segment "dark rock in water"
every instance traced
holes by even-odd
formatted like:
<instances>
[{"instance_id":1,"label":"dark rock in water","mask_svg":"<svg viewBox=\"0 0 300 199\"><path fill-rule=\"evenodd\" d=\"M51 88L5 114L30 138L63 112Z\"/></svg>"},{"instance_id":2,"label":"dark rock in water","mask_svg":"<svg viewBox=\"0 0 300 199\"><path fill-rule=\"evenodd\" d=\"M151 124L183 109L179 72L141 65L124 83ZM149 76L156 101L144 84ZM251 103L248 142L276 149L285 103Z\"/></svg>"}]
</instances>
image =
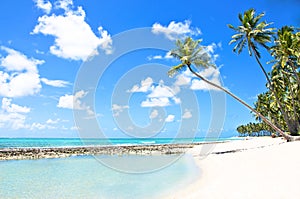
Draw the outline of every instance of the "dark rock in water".
<instances>
[{"instance_id":1,"label":"dark rock in water","mask_svg":"<svg viewBox=\"0 0 300 199\"><path fill-rule=\"evenodd\" d=\"M62 147L40 148L0 148L0 160L12 160L29 159L52 158L58 158L74 156L81 155L113 155L136 154L142 155L165 154L180 154L184 153L195 145L204 144L207 143L191 143L187 144L168 144L146 145L142 145L120 146L97 146L75 147Z\"/></svg>"}]
</instances>

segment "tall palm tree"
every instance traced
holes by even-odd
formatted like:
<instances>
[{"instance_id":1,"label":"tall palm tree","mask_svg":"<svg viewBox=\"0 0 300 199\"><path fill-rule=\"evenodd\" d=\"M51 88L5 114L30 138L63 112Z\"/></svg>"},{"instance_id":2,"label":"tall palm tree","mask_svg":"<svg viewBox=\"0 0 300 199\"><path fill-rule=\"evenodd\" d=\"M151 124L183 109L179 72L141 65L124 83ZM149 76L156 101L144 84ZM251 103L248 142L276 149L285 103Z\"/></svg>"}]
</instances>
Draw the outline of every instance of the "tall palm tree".
<instances>
[{"instance_id":1,"label":"tall palm tree","mask_svg":"<svg viewBox=\"0 0 300 199\"><path fill-rule=\"evenodd\" d=\"M264 13L258 14L260 15L255 15L255 10L251 8L250 10L245 11L243 16L240 12L238 16L241 23L238 27L234 27L233 25L229 24L227 26L237 32L237 34L233 35L231 40L229 44L236 43L235 48L234 46L233 51L240 54L247 44L249 54L251 57L254 53L254 56L270 85L271 82L270 79L266 71L260 61L261 56L257 46L259 45L269 50L269 47L265 44L272 41L272 36L274 33L275 28L267 28L273 23L266 23L265 21L261 22L260 21L265 14Z\"/></svg>"},{"instance_id":2,"label":"tall palm tree","mask_svg":"<svg viewBox=\"0 0 300 199\"><path fill-rule=\"evenodd\" d=\"M274 42L276 44L270 48L271 52L271 55L275 58L276 64L272 67L277 67L281 69L285 69L286 66L289 65L292 67L292 72L297 81L297 82L300 86L300 78L298 74L297 69L299 66L297 66L297 53L300 53L300 42L299 42L296 34L294 34L295 30L295 28L290 26L284 26L278 30L277 33L277 37Z\"/></svg>"},{"instance_id":3,"label":"tall palm tree","mask_svg":"<svg viewBox=\"0 0 300 199\"><path fill-rule=\"evenodd\" d=\"M191 37L188 37L182 41L178 39L176 43L177 48L176 48L171 51L171 55L176 58L180 60L180 64L171 68L168 73L170 77L171 76L187 68L197 77L204 81L206 83L226 93L255 113L266 123L271 126L274 130L281 134L283 137L289 141L292 141L293 139L291 136L285 133L265 117L245 102L229 91L221 86L212 82L208 80L197 72L196 72L192 66L206 68L215 67L212 60L210 55L206 51L204 46L200 45L201 40L194 41Z\"/></svg>"},{"instance_id":4,"label":"tall palm tree","mask_svg":"<svg viewBox=\"0 0 300 199\"><path fill-rule=\"evenodd\" d=\"M244 12L244 14L239 13L238 17L241 24L237 27L232 26L234 25L228 24L228 27L232 29L238 33L232 36L232 39L229 44L236 43L235 48L234 46L233 51L240 54L246 45L248 46L248 51L250 56L254 55L255 58L266 78L268 83L268 86L275 97L277 105L278 105L282 113L285 120L288 121L288 116L283 107L283 104L281 103L277 94L274 90L269 76L265 69L260 61L261 56L257 46L259 45L269 50L269 47L265 44L272 41L272 36L274 33L275 28L268 27L273 23L267 23L264 21L261 22L262 17L264 17L265 13L261 13L257 15L255 14L255 10L252 8Z\"/></svg>"},{"instance_id":5,"label":"tall palm tree","mask_svg":"<svg viewBox=\"0 0 300 199\"><path fill-rule=\"evenodd\" d=\"M279 100L284 104L285 111L288 116L288 120L286 120L283 122L287 125L291 135L298 135L300 131L300 126L299 115L300 111L299 102L300 93L299 86L300 86L293 75L293 71L292 66L288 65L284 67L286 68L281 69L277 67L274 67L271 74L272 81L274 89L279 95L280 96Z\"/></svg>"}]
</instances>

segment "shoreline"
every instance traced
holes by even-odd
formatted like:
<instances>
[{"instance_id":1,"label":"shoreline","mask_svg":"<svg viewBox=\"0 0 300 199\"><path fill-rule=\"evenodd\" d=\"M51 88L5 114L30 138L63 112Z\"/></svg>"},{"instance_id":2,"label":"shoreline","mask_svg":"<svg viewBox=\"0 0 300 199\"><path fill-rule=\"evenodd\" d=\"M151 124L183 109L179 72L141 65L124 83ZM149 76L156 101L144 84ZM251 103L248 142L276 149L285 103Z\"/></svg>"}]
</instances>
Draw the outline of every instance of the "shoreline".
<instances>
[{"instance_id":1,"label":"shoreline","mask_svg":"<svg viewBox=\"0 0 300 199\"><path fill-rule=\"evenodd\" d=\"M171 199L184 198L192 199L205 198L209 199L214 198L234 199L247 198L256 198L260 199L269 198L279 199L292 198L298 198L300 194L299 186L300 174L300 157L296 154L300 149L300 142L287 142L280 138L275 138L262 137L258 138L250 138L247 140L238 140L225 143L217 144L208 156L201 156L200 152L204 146L196 146L187 152L193 156L195 163L201 171L201 177L189 185L184 189L175 191L175 193L165 198Z\"/></svg>"},{"instance_id":2,"label":"shoreline","mask_svg":"<svg viewBox=\"0 0 300 199\"><path fill-rule=\"evenodd\" d=\"M205 198L209 199L214 198L218 199L221 198L227 199L253 198L262 199L266 198L283 199L287 198L292 199L300 195L300 191L298 187L300 178L300 156L296 155L300 148L300 142L287 142L281 138L259 137L251 137L240 140L233 140L213 142L205 142L182 144L162 144L140 145L127 145L72 147L18 148L0 148L0 161L49 158L64 158L73 156L96 155L143 155L147 156L156 155L186 154L191 155L200 172L200 176L192 182L179 189L171 191L168 195L164 194L163 197L168 199L187 198L192 199Z\"/></svg>"},{"instance_id":3,"label":"shoreline","mask_svg":"<svg viewBox=\"0 0 300 199\"><path fill-rule=\"evenodd\" d=\"M196 143L174 144L160 144L138 145L114 145L92 146L83 146L61 147L30 147L8 148L0 148L0 161L9 160L39 159L48 158L64 158L73 156L92 155L160 155L181 154L186 153L190 149L196 146L201 145L217 144L220 143L231 142L229 141L215 141L211 142L200 142Z\"/></svg>"}]
</instances>

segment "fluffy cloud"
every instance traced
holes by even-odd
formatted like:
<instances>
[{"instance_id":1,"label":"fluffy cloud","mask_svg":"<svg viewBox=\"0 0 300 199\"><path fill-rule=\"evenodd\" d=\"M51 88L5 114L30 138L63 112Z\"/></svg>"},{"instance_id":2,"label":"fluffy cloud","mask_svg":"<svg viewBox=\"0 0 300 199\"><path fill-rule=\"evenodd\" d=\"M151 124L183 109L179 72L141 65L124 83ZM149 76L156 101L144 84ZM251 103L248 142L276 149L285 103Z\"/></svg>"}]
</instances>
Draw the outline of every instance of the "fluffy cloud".
<instances>
[{"instance_id":1,"label":"fluffy cloud","mask_svg":"<svg viewBox=\"0 0 300 199\"><path fill-rule=\"evenodd\" d=\"M11 99L5 98L2 99L2 104L0 112L0 128L6 128L15 130L29 127L30 126L26 124L26 119L27 115L26 114L30 112L30 108L24 106L20 106L16 104L13 104Z\"/></svg>"},{"instance_id":2,"label":"fluffy cloud","mask_svg":"<svg viewBox=\"0 0 300 199\"><path fill-rule=\"evenodd\" d=\"M150 119L154 119L158 116L158 112L155 108L151 113L149 117Z\"/></svg>"},{"instance_id":3,"label":"fluffy cloud","mask_svg":"<svg viewBox=\"0 0 300 199\"><path fill-rule=\"evenodd\" d=\"M29 58L27 57L23 54L15 50L2 46L1 45L0 49L6 52L7 54L7 56L3 58L0 59L1 63L1 66L5 68L8 71L15 71L20 72L24 71L24 70L29 72L36 73L37 71L37 65L43 64L45 62L42 60L38 60L33 58Z\"/></svg>"},{"instance_id":4,"label":"fluffy cloud","mask_svg":"<svg viewBox=\"0 0 300 199\"><path fill-rule=\"evenodd\" d=\"M177 86L180 86L189 85L193 76L193 75L189 70L185 70L184 72L179 74L176 76L176 80L174 84Z\"/></svg>"},{"instance_id":5,"label":"fluffy cloud","mask_svg":"<svg viewBox=\"0 0 300 199\"><path fill-rule=\"evenodd\" d=\"M0 71L0 96L9 97L20 97L24 96L33 95L39 92L41 88L41 85L39 76L37 66L44 63L44 61L26 57L25 55L19 52L9 48L1 46L1 50L8 54L0 59L0 64L4 69L4 71Z\"/></svg>"},{"instance_id":6,"label":"fluffy cloud","mask_svg":"<svg viewBox=\"0 0 300 199\"><path fill-rule=\"evenodd\" d=\"M45 78L41 78L41 80L44 84L55 87L65 87L69 85L70 85L70 83L66 81L60 80L49 80Z\"/></svg>"},{"instance_id":7,"label":"fluffy cloud","mask_svg":"<svg viewBox=\"0 0 300 199\"><path fill-rule=\"evenodd\" d=\"M165 120L165 122L173 122L175 118L175 115L168 115Z\"/></svg>"},{"instance_id":8,"label":"fluffy cloud","mask_svg":"<svg viewBox=\"0 0 300 199\"><path fill-rule=\"evenodd\" d=\"M201 75L213 83L218 85L221 86L220 77L220 73L218 69L216 68L209 68L200 72L200 76ZM191 87L189 87L193 90L213 90L220 91L217 88L206 83L202 80L197 79L193 79L191 83Z\"/></svg>"},{"instance_id":9,"label":"fluffy cloud","mask_svg":"<svg viewBox=\"0 0 300 199\"><path fill-rule=\"evenodd\" d=\"M108 54L112 52L112 41L111 37L106 30L103 29L103 27L98 27L98 31L99 37L94 33L89 25L85 21L86 14L84 10L80 6L76 9L72 9L73 5L72 0L61 0L55 3L55 9L62 9L66 12L60 15L53 14L49 16L45 15L38 18L38 22L31 34L39 34L50 35L55 38L54 44L50 48L50 52L55 55L59 57L67 59L80 60L85 60L93 53L98 53L97 48L100 47Z\"/></svg>"},{"instance_id":10,"label":"fluffy cloud","mask_svg":"<svg viewBox=\"0 0 300 199\"><path fill-rule=\"evenodd\" d=\"M52 4L48 1L44 0L34 0L36 4L37 7L42 10L46 13L49 14L52 8Z\"/></svg>"},{"instance_id":11,"label":"fluffy cloud","mask_svg":"<svg viewBox=\"0 0 300 199\"><path fill-rule=\"evenodd\" d=\"M55 2L55 8L59 9L60 8L66 10L64 11L69 11L70 9L73 5L73 1L71 0L59 0Z\"/></svg>"},{"instance_id":12,"label":"fluffy cloud","mask_svg":"<svg viewBox=\"0 0 300 199\"><path fill-rule=\"evenodd\" d=\"M129 106L127 105L121 106L123 105L113 104L112 106L112 110L114 114L112 115L117 116L119 116L121 112L125 111L124 110L129 108Z\"/></svg>"},{"instance_id":13,"label":"fluffy cloud","mask_svg":"<svg viewBox=\"0 0 300 199\"><path fill-rule=\"evenodd\" d=\"M185 70L184 72L177 75L176 77L175 86L179 87L182 86L188 86L193 90L203 90L205 91L210 90L214 90L218 91L220 90L206 83L202 80L194 76L189 70ZM208 80L220 86L221 86L220 77L220 73L219 68L216 68L210 67L199 72L199 74Z\"/></svg>"},{"instance_id":14,"label":"fluffy cloud","mask_svg":"<svg viewBox=\"0 0 300 199\"><path fill-rule=\"evenodd\" d=\"M188 119L192 117L192 114L190 110L186 109L185 109L183 114L182 117L184 119Z\"/></svg>"},{"instance_id":15,"label":"fluffy cloud","mask_svg":"<svg viewBox=\"0 0 300 199\"><path fill-rule=\"evenodd\" d=\"M84 91L82 90L74 94L76 95L71 95L65 94L65 95L60 97L59 100L57 107L62 108L78 110L82 110L86 109L85 105L83 104L82 104L81 100L87 93Z\"/></svg>"},{"instance_id":16,"label":"fluffy cloud","mask_svg":"<svg viewBox=\"0 0 300 199\"><path fill-rule=\"evenodd\" d=\"M4 70L0 72L0 96L9 97L20 97L32 95L39 93L42 87L41 81L46 84L51 86L58 87L65 87L71 83L65 81L59 80L49 80L45 78L40 78L38 69L38 65L44 64L44 60L40 60L32 58L29 58L20 52L15 50L2 46L0 48L7 56L0 57L0 67L4 68Z\"/></svg>"},{"instance_id":17,"label":"fluffy cloud","mask_svg":"<svg viewBox=\"0 0 300 199\"><path fill-rule=\"evenodd\" d=\"M93 118L97 116L91 108L84 103L82 103L81 99L85 97L87 93L87 92L84 91L83 90L76 92L75 95L71 95L65 94L65 95L60 97L58 102L57 107L61 108L77 110L86 111L86 112L88 116L84 118L86 119L90 119Z\"/></svg>"},{"instance_id":18,"label":"fluffy cloud","mask_svg":"<svg viewBox=\"0 0 300 199\"><path fill-rule=\"evenodd\" d=\"M165 97L160 97L162 98L148 98L144 101L141 104L142 107L161 107L170 106L171 104L169 98Z\"/></svg>"},{"instance_id":19,"label":"fluffy cloud","mask_svg":"<svg viewBox=\"0 0 300 199\"><path fill-rule=\"evenodd\" d=\"M147 96L150 98L160 98L165 97L169 98L170 97L174 97L174 93L170 87L166 86L165 86L163 81L161 81L158 85L152 88L152 92Z\"/></svg>"},{"instance_id":20,"label":"fluffy cloud","mask_svg":"<svg viewBox=\"0 0 300 199\"><path fill-rule=\"evenodd\" d=\"M185 23L179 22L171 21L168 26L164 26L158 23L153 24L152 28L152 32L155 34L164 34L167 38L171 40L175 40L190 35L190 36L195 35L195 36L201 34L201 33L200 29L196 28L192 28L190 27L191 21L187 20L183 22Z\"/></svg>"},{"instance_id":21,"label":"fluffy cloud","mask_svg":"<svg viewBox=\"0 0 300 199\"><path fill-rule=\"evenodd\" d=\"M169 52L171 51L167 52L164 56L160 55L149 56L147 57L149 61L151 60L155 60L168 59L172 59L173 57L172 55L171 57L171 52Z\"/></svg>"},{"instance_id":22,"label":"fluffy cloud","mask_svg":"<svg viewBox=\"0 0 300 199\"><path fill-rule=\"evenodd\" d=\"M46 122L46 124L56 124L61 120L59 119L54 119L56 120L48 119Z\"/></svg>"},{"instance_id":23,"label":"fluffy cloud","mask_svg":"<svg viewBox=\"0 0 300 199\"><path fill-rule=\"evenodd\" d=\"M7 98L3 98L2 101L2 110L9 113L28 113L30 112L30 108L23 106L21 106L14 104L11 103L12 100Z\"/></svg>"},{"instance_id":24,"label":"fluffy cloud","mask_svg":"<svg viewBox=\"0 0 300 199\"><path fill-rule=\"evenodd\" d=\"M163 107L172 105L172 102L176 104L178 104L181 102L179 98L175 96L176 94L173 89L165 85L163 81L161 80L158 85L155 85L152 79L152 78L149 77L142 81L141 80L141 85L134 85L132 89L131 88L130 92L136 91L134 92L150 92L147 96L146 100L142 101L141 106L142 107Z\"/></svg>"},{"instance_id":25,"label":"fluffy cloud","mask_svg":"<svg viewBox=\"0 0 300 199\"><path fill-rule=\"evenodd\" d=\"M152 78L148 77L146 79L141 81L140 85L137 84L133 86L130 90L127 91L133 93L138 92L147 92L151 90L152 88L152 84L154 83Z\"/></svg>"},{"instance_id":26,"label":"fluffy cloud","mask_svg":"<svg viewBox=\"0 0 300 199\"><path fill-rule=\"evenodd\" d=\"M39 130L52 129L56 129L58 128L52 125L39 123L34 122L30 127L30 130Z\"/></svg>"}]
</instances>

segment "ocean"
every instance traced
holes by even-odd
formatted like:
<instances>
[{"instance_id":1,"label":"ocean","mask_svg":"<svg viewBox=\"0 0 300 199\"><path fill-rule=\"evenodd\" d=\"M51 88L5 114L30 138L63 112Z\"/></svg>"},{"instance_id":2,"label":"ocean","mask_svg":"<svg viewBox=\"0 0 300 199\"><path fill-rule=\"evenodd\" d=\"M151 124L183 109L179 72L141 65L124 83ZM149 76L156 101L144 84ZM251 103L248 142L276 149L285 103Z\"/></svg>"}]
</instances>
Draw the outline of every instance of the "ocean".
<instances>
[{"instance_id":1,"label":"ocean","mask_svg":"<svg viewBox=\"0 0 300 199\"><path fill-rule=\"evenodd\" d=\"M113 199L156 198L161 198L168 195L176 190L183 188L200 177L201 172L194 163L193 158L187 154L183 155L154 155L148 156L134 155L112 156L107 155L95 156L79 156L64 158L29 160L18 160L0 161L0 198L89 198ZM58 139L24 138L0 138L0 148L17 147L50 147L89 146L113 144L114 145L155 144L202 142L206 140L202 138L190 139L173 139L163 138L155 139L151 138L143 139L112 139L108 140L94 139L86 139L82 140L77 138Z\"/></svg>"},{"instance_id":2,"label":"ocean","mask_svg":"<svg viewBox=\"0 0 300 199\"><path fill-rule=\"evenodd\" d=\"M240 138L174 138L121 138L99 139L92 139L70 138L0 138L0 148L28 147L71 147L88 146L111 145L140 145L159 144L182 143L194 143L212 141L222 141L227 140L238 139Z\"/></svg>"},{"instance_id":3,"label":"ocean","mask_svg":"<svg viewBox=\"0 0 300 199\"><path fill-rule=\"evenodd\" d=\"M159 198L166 196L183 187L200 177L200 173L190 156L182 156L173 163L165 167L152 172L138 173L139 174L121 172L102 164L98 160L102 158L106 158L117 159L124 158L134 162L134 158L144 158L151 159L151 156L145 157L105 157L99 157L96 159L92 156L79 156L75 157L52 159L27 160L9 161L0 161L0 198L41 198L45 199L58 198L62 199L67 198L73 199L78 198L124 199L143 198Z\"/></svg>"}]
</instances>

